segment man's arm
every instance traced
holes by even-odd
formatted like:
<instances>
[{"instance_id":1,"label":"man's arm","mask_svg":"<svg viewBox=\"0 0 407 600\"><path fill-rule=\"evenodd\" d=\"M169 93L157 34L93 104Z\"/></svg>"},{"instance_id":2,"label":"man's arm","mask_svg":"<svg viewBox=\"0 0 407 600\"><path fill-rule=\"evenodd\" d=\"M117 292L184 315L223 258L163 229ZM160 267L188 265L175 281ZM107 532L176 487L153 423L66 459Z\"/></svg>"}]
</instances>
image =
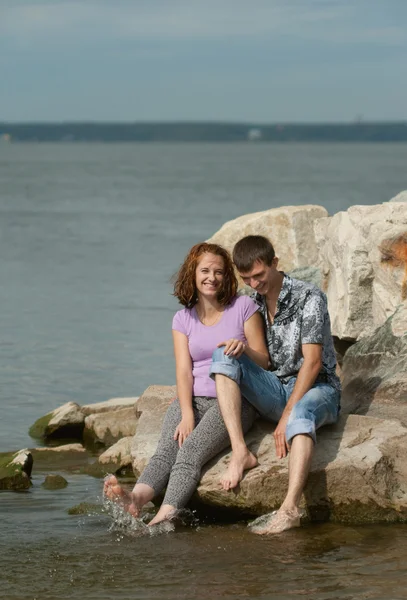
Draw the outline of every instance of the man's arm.
<instances>
[{"instance_id":1,"label":"man's arm","mask_svg":"<svg viewBox=\"0 0 407 600\"><path fill-rule=\"evenodd\" d=\"M302 350L304 361L298 373L297 379L292 392L278 424L275 430L274 435L276 447L276 453L278 458L286 457L288 449L285 434L287 423L292 410L295 405L313 386L322 366L322 344L302 344Z\"/></svg>"}]
</instances>

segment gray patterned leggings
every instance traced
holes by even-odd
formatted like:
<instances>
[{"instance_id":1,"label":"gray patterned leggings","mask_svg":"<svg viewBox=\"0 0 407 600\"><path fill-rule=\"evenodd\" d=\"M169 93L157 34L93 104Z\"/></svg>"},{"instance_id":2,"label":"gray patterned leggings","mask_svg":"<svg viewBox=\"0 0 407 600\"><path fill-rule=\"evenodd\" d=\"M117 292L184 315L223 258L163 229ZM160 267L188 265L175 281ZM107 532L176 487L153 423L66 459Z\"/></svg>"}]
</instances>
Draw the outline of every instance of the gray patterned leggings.
<instances>
[{"instance_id":1,"label":"gray patterned leggings","mask_svg":"<svg viewBox=\"0 0 407 600\"><path fill-rule=\"evenodd\" d=\"M163 503L182 509L187 503L198 485L202 468L204 464L230 445L230 440L216 398L202 397L197 396L192 399L195 419L195 427L180 449L177 440L172 439L176 428L181 420L181 411L178 399L172 403L166 413L157 450L142 473L137 483L144 483L154 489L156 496L168 485ZM242 399L242 425L245 433L249 430L256 418L257 413L246 400Z\"/></svg>"}]
</instances>

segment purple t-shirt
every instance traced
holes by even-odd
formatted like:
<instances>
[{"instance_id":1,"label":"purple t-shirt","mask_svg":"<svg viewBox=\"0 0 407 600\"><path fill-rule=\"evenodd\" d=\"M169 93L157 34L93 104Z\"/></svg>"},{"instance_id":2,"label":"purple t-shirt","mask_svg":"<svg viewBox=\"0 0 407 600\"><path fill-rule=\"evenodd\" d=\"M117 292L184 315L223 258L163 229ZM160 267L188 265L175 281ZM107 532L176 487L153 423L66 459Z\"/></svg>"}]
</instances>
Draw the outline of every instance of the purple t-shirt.
<instances>
[{"instance_id":1,"label":"purple t-shirt","mask_svg":"<svg viewBox=\"0 0 407 600\"><path fill-rule=\"evenodd\" d=\"M226 306L220 320L212 326L206 326L202 324L198 317L195 307L191 309L184 308L176 313L173 319L172 329L187 335L189 349L192 360L193 388L193 396L203 396L216 397L216 390L215 383L209 376L209 371L212 359L212 354L218 344L231 338L235 338L245 342L247 341L244 334L244 324L259 308L249 296L239 296L234 298L230 304Z\"/></svg>"}]
</instances>

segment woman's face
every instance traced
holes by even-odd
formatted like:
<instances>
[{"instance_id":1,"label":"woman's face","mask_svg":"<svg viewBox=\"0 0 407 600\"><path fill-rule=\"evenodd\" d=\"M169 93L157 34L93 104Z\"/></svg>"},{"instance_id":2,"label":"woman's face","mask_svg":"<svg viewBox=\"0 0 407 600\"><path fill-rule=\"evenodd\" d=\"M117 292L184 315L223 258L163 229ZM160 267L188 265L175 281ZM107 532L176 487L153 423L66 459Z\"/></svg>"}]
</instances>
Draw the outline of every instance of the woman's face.
<instances>
[{"instance_id":1,"label":"woman's face","mask_svg":"<svg viewBox=\"0 0 407 600\"><path fill-rule=\"evenodd\" d=\"M215 298L222 289L224 274L224 261L222 257L211 253L204 253L199 259L196 269L196 287L199 295L209 298Z\"/></svg>"}]
</instances>

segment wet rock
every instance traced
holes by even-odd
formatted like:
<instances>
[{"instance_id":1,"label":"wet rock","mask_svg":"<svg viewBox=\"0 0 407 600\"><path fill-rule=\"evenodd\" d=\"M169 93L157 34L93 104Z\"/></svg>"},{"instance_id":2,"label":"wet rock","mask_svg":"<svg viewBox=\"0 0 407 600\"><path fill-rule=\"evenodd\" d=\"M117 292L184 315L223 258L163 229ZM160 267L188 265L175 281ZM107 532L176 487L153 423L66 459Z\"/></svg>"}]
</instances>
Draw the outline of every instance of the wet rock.
<instances>
[{"instance_id":1,"label":"wet rock","mask_svg":"<svg viewBox=\"0 0 407 600\"><path fill-rule=\"evenodd\" d=\"M30 450L34 459L36 468L36 472L53 470L74 472L80 470L89 462L89 456L85 448L80 443L75 443L52 447L46 447L34 448Z\"/></svg>"},{"instance_id":2,"label":"wet rock","mask_svg":"<svg viewBox=\"0 0 407 600\"><path fill-rule=\"evenodd\" d=\"M66 479L60 475L48 474L50 475L47 475L43 483L41 484L44 489L51 490L63 489L68 486L68 483Z\"/></svg>"},{"instance_id":3,"label":"wet rock","mask_svg":"<svg viewBox=\"0 0 407 600\"><path fill-rule=\"evenodd\" d=\"M356 415L343 416L338 424L320 429L311 472L304 496L304 505L313 519L360 523L365 522L394 521L407 519L407 429L397 422ZM259 466L247 473L237 491L225 492L220 488L219 481L230 459L230 452L226 452L212 460L204 470L200 484L193 500L208 507L223 508L246 515L260 515L278 508L285 496L288 482L288 459L277 460L273 435L274 425L259 420L246 437L249 447L259 458ZM165 413L175 390L169 387L151 386L141 398L143 410L132 446L133 467L136 477L140 474L155 450Z\"/></svg>"},{"instance_id":4,"label":"wet rock","mask_svg":"<svg viewBox=\"0 0 407 600\"><path fill-rule=\"evenodd\" d=\"M82 406L82 412L87 416L93 414L101 413L106 412L112 412L116 410L122 410L120 409L135 407L139 398L140 397L128 397L126 398L114 398L103 402L85 405Z\"/></svg>"},{"instance_id":5,"label":"wet rock","mask_svg":"<svg viewBox=\"0 0 407 600\"><path fill-rule=\"evenodd\" d=\"M154 385L147 388L147 389L140 398L137 406L137 410L139 414L139 419L136 433L132 442L131 453L133 464L133 469L137 478L154 452L157 445L161 430L162 422L169 404L176 398L176 386L160 386Z\"/></svg>"},{"instance_id":6,"label":"wet rock","mask_svg":"<svg viewBox=\"0 0 407 600\"><path fill-rule=\"evenodd\" d=\"M103 506L101 505L83 502L68 509L67 511L69 515L87 515L91 516L103 514L105 511Z\"/></svg>"},{"instance_id":7,"label":"wet rock","mask_svg":"<svg viewBox=\"0 0 407 600\"><path fill-rule=\"evenodd\" d=\"M370 336L363 339L354 344L345 354L342 367L343 381L342 405L345 412L349 412L383 418L398 419L407 427L407 302L404 302L388 320Z\"/></svg>"},{"instance_id":8,"label":"wet rock","mask_svg":"<svg viewBox=\"0 0 407 600\"><path fill-rule=\"evenodd\" d=\"M56 439L68 438L81 440L84 427L85 416L80 406L73 402L69 402L40 418L29 428L29 435L35 439L42 439L46 441Z\"/></svg>"},{"instance_id":9,"label":"wet rock","mask_svg":"<svg viewBox=\"0 0 407 600\"><path fill-rule=\"evenodd\" d=\"M33 464L33 459L32 455L28 449L24 449L17 452L5 453L0 453L0 490L14 490L14 491L27 489L31 486L31 482L30 478Z\"/></svg>"},{"instance_id":10,"label":"wet rock","mask_svg":"<svg viewBox=\"0 0 407 600\"><path fill-rule=\"evenodd\" d=\"M319 261L315 266L321 269L323 277L322 288L327 294L333 334L341 339L357 340L370 335L392 315L406 294L407 252L407 215L405 202L388 202L380 205L370 206L353 206L345 212L340 212L331 217L317 219L314 225L319 257Z\"/></svg>"},{"instance_id":11,"label":"wet rock","mask_svg":"<svg viewBox=\"0 0 407 600\"><path fill-rule=\"evenodd\" d=\"M123 437L129 436L133 436L136 430L138 418L135 405L130 406L132 407L119 409L107 412L92 414L85 418L85 428L83 433L86 443L99 444L106 446L111 446Z\"/></svg>"},{"instance_id":12,"label":"wet rock","mask_svg":"<svg viewBox=\"0 0 407 600\"><path fill-rule=\"evenodd\" d=\"M262 235L270 239L274 246L279 260L279 268L285 271L289 271L295 268L313 266L317 263L317 249L313 227L314 220L327 216L327 210L321 206L311 205L287 206L279 208L275 208L261 212L244 215L226 223L207 241L219 244L231 252L236 242L247 235Z\"/></svg>"}]
</instances>

